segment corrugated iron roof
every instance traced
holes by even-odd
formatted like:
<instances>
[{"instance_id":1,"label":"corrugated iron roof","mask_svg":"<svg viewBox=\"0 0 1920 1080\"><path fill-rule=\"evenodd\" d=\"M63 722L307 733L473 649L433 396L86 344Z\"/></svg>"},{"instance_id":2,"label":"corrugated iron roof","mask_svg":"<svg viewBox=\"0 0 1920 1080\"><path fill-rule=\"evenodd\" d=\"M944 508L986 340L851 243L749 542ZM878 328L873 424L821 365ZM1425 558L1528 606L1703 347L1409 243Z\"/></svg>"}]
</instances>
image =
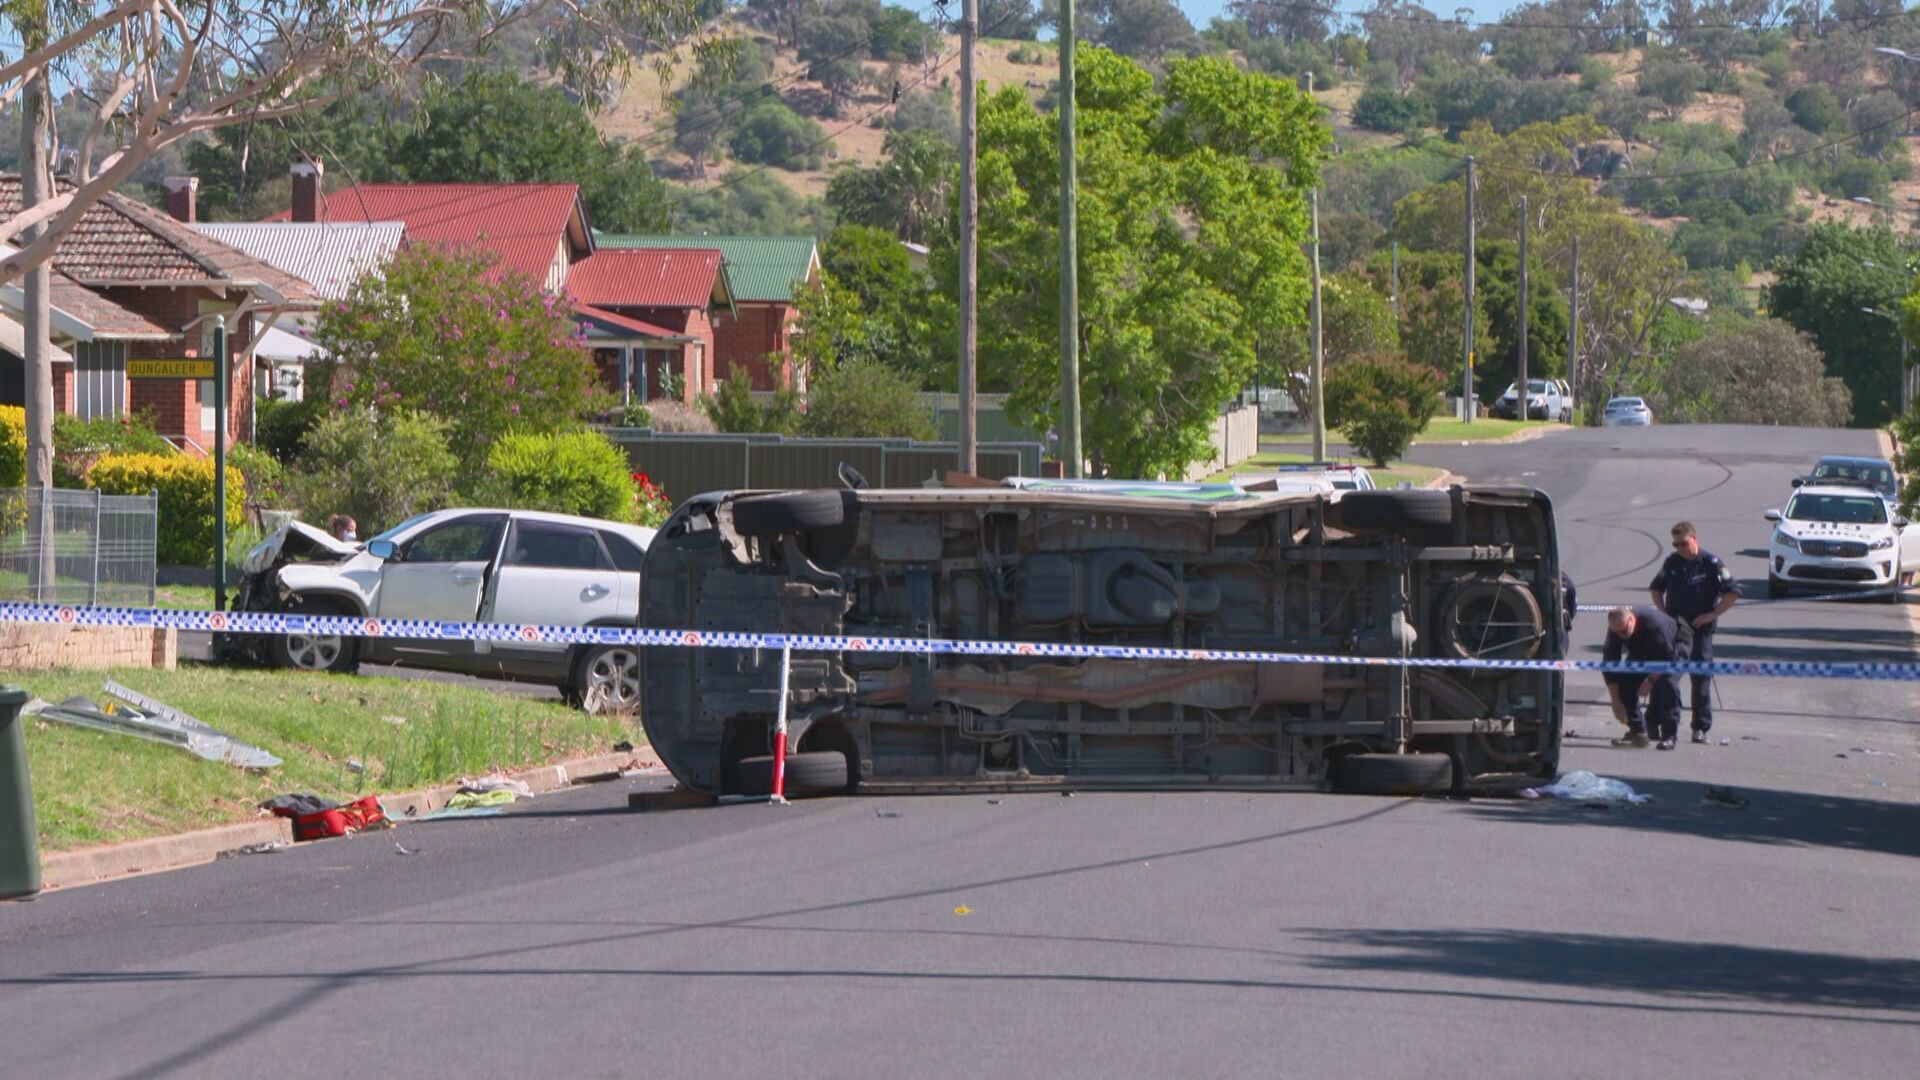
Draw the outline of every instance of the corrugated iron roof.
<instances>
[{"instance_id":1,"label":"corrugated iron roof","mask_svg":"<svg viewBox=\"0 0 1920 1080\"><path fill-rule=\"evenodd\" d=\"M321 299L337 299L344 296L353 283L366 274L379 268L405 240L405 224L398 222L327 222L311 223L277 222L273 223L199 223L193 226L197 232L234 248L306 281Z\"/></svg>"},{"instance_id":2,"label":"corrugated iron roof","mask_svg":"<svg viewBox=\"0 0 1920 1080\"><path fill-rule=\"evenodd\" d=\"M809 281L818 268L817 243L812 236L759 236L737 235L663 236L595 233L597 245L602 249L633 249L714 248L723 253L735 300L742 302L792 302L797 284Z\"/></svg>"},{"instance_id":3,"label":"corrugated iron roof","mask_svg":"<svg viewBox=\"0 0 1920 1080\"><path fill-rule=\"evenodd\" d=\"M572 266L567 283L568 295L577 302L598 307L655 307L702 308L728 297L720 250L710 248L691 250L602 250Z\"/></svg>"},{"instance_id":4,"label":"corrugated iron roof","mask_svg":"<svg viewBox=\"0 0 1920 1080\"><path fill-rule=\"evenodd\" d=\"M566 242L577 215L584 221L576 183L486 184L360 184L321 196L317 212L323 222L402 222L410 241L475 246L495 254L502 268L520 273L542 286L561 243ZM272 215L268 222L291 221L291 210ZM591 234L579 229L579 243L591 248Z\"/></svg>"}]
</instances>

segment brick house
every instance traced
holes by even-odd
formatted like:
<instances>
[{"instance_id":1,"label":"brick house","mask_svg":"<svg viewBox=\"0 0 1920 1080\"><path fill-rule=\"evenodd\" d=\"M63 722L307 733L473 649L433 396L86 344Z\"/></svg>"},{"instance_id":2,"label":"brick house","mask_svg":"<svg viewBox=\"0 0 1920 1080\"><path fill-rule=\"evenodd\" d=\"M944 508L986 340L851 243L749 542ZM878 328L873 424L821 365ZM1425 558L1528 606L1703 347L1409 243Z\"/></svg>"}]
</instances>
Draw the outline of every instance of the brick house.
<instances>
[{"instance_id":1,"label":"brick house","mask_svg":"<svg viewBox=\"0 0 1920 1080\"><path fill-rule=\"evenodd\" d=\"M806 372L794 370L789 346L798 320L795 297L820 279L820 263L816 240L810 236L667 236L595 233L599 251L624 250L715 249L721 253L733 293L733 309L715 314L714 379L721 382L742 368L750 374L754 390L805 389Z\"/></svg>"},{"instance_id":2,"label":"brick house","mask_svg":"<svg viewBox=\"0 0 1920 1080\"><path fill-rule=\"evenodd\" d=\"M589 335L604 381L629 402L661 399L670 378L679 382L682 398L690 401L715 389L715 321L734 317L732 287L721 253L713 249L651 250L600 250L573 265L566 289L577 313L590 323ZM624 339L608 331L625 330Z\"/></svg>"},{"instance_id":3,"label":"brick house","mask_svg":"<svg viewBox=\"0 0 1920 1080\"><path fill-rule=\"evenodd\" d=\"M566 296L594 351L606 385L624 396L656 397L665 377L676 376L689 403L714 388L715 321L717 311L732 318L731 295L716 252L690 253L684 258L653 262L613 259L596 262L596 243L575 183L397 183L363 184L326 192L322 162L304 159L292 165L292 208L269 218L268 222L400 222L408 242L472 246L494 253L502 271L517 273L553 293Z\"/></svg>"},{"instance_id":4,"label":"brick house","mask_svg":"<svg viewBox=\"0 0 1920 1080\"><path fill-rule=\"evenodd\" d=\"M255 319L315 309L317 301L307 282L199 233L168 215L117 193L109 193L85 214L51 259L55 345L71 362L55 361L54 394L58 411L87 418L144 413L151 416L159 433L191 453L210 449L216 428L213 379L129 379L128 360L210 356L214 315L226 316L229 327L229 433L244 440L253 429L255 377L253 357ZM17 350L7 349L0 359L0 401L24 400L24 365ZM18 176L0 176L0 218L18 213L22 201ZM0 292L0 311L17 323L22 291L18 283ZM194 185L188 183L169 194L191 206Z\"/></svg>"}]
</instances>

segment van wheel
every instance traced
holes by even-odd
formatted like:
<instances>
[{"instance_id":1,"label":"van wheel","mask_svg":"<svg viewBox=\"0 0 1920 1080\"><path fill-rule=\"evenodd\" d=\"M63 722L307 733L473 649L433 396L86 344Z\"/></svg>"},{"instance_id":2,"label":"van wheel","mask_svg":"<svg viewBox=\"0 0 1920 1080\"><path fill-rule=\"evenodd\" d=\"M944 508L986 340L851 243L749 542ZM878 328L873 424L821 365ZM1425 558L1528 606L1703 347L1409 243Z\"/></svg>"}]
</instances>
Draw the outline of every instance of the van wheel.
<instances>
[{"instance_id":1,"label":"van wheel","mask_svg":"<svg viewBox=\"0 0 1920 1080\"><path fill-rule=\"evenodd\" d=\"M1326 509L1328 524L1347 529L1378 528L1393 529L1422 526L1450 526L1453 522L1453 498L1446 490L1402 490L1348 491Z\"/></svg>"},{"instance_id":2,"label":"van wheel","mask_svg":"<svg viewBox=\"0 0 1920 1080\"><path fill-rule=\"evenodd\" d=\"M289 634L271 639L269 647L273 663L279 667L312 672L350 673L357 669L357 640L341 635ZM316 615L349 616L353 614L327 601L297 601L289 613Z\"/></svg>"},{"instance_id":3,"label":"van wheel","mask_svg":"<svg viewBox=\"0 0 1920 1080\"><path fill-rule=\"evenodd\" d=\"M1448 755L1437 753L1390 754L1386 753L1348 754L1340 759L1334 774L1335 788L1347 793L1402 796L1445 793L1453 789L1454 763Z\"/></svg>"},{"instance_id":4,"label":"van wheel","mask_svg":"<svg viewBox=\"0 0 1920 1080\"><path fill-rule=\"evenodd\" d=\"M745 497L734 500L731 505L735 530L745 536L765 536L833 527L841 524L846 515L841 491L803 491Z\"/></svg>"},{"instance_id":5,"label":"van wheel","mask_svg":"<svg viewBox=\"0 0 1920 1080\"><path fill-rule=\"evenodd\" d=\"M848 760L845 754L837 750L788 753L785 762L785 789L787 794L827 794L846 791L850 787ZM734 786L740 794L767 795L772 793L774 759L772 754L742 758L736 765L734 771Z\"/></svg>"},{"instance_id":6,"label":"van wheel","mask_svg":"<svg viewBox=\"0 0 1920 1080\"><path fill-rule=\"evenodd\" d=\"M1473 578L1457 584L1441 608L1438 635L1442 652L1457 659L1481 660L1490 659L1520 660L1535 657L1545 636L1545 618L1539 603L1525 583L1503 575L1496 578Z\"/></svg>"}]
</instances>

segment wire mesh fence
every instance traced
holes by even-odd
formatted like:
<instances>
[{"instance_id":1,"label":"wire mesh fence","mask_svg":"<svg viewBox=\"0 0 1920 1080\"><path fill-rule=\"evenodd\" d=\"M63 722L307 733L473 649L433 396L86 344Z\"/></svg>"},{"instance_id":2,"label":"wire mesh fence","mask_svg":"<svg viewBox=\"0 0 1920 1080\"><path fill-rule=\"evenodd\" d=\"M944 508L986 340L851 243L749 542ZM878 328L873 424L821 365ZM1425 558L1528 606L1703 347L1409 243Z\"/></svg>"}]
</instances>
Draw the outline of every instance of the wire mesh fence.
<instances>
[{"instance_id":1,"label":"wire mesh fence","mask_svg":"<svg viewBox=\"0 0 1920 1080\"><path fill-rule=\"evenodd\" d=\"M151 606L155 600L158 510L157 493L138 496L104 495L96 490L31 489L0 489L0 600L76 605Z\"/></svg>"}]
</instances>

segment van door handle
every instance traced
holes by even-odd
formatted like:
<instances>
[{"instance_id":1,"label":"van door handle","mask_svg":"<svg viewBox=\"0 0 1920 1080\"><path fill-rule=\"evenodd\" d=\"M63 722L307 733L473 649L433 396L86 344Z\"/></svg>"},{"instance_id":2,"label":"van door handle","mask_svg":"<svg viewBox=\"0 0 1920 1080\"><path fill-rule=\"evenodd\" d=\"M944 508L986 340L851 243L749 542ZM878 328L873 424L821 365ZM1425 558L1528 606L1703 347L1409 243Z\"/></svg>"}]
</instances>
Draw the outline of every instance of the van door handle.
<instances>
[{"instance_id":1,"label":"van door handle","mask_svg":"<svg viewBox=\"0 0 1920 1080\"><path fill-rule=\"evenodd\" d=\"M583 590L583 595L585 599L593 600L606 596L612 591L609 587L599 584L594 584L587 587Z\"/></svg>"}]
</instances>

